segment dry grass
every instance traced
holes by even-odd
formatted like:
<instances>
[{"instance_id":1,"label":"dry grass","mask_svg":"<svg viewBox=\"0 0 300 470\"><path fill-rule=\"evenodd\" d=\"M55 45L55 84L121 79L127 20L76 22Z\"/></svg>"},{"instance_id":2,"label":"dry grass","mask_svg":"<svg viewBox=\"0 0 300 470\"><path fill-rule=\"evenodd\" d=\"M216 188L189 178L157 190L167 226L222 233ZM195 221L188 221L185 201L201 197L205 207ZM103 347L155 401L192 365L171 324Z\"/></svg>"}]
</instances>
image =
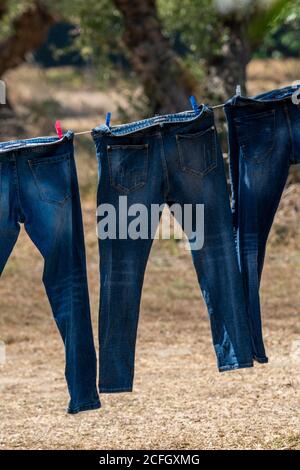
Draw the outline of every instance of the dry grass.
<instances>
[{"instance_id":1,"label":"dry grass","mask_svg":"<svg viewBox=\"0 0 300 470\"><path fill-rule=\"evenodd\" d=\"M300 61L296 59L286 59L280 60L276 59L262 60L252 60L248 67L248 89L249 95L253 95L265 92L273 89L291 85L295 81L300 81Z\"/></svg>"},{"instance_id":2,"label":"dry grass","mask_svg":"<svg viewBox=\"0 0 300 470\"><path fill-rule=\"evenodd\" d=\"M300 266L299 233L296 228L290 244L290 232L278 239L277 226L284 226L283 213L285 209L284 201L274 227L262 285L262 301L265 337L270 361L269 365L257 365L252 369L219 374L216 368L207 313L201 297L189 254L173 241L156 243L151 254L144 287L137 350L135 391L131 394L102 395L102 410L70 416L64 412L68 398L63 374L64 366L63 347L54 323L41 281L43 263L37 251L23 232L0 281L0 340L5 341L7 349L7 362L0 367L0 449L11 449L239 449L300 448L300 293L299 284ZM77 156L81 184L85 195L83 203L92 311L96 332L98 301L98 257L94 213L96 161L89 158L90 150L85 140L80 140ZM257 82L255 92L272 87L268 80L259 77L261 64L255 63ZM282 65L280 78L283 82L286 67ZM81 127L89 124L82 117ZM25 93L25 87L17 93Z\"/></svg>"},{"instance_id":3,"label":"dry grass","mask_svg":"<svg viewBox=\"0 0 300 470\"><path fill-rule=\"evenodd\" d=\"M300 448L300 328L299 317L300 293L299 288L300 250L272 249L267 258L262 295L266 342L270 359L270 365L257 365L252 369L219 374L216 369L207 314L200 295L189 254L173 242L156 242L149 263L144 290L137 350L135 391L131 394L102 395L102 410L70 416L63 413L68 399L63 375L64 363L63 349L41 284L42 260L23 233L0 282L0 338L7 343L7 363L1 366L0 395L0 444L1 448L32 449L69 449L164 448L175 449ZM92 308L95 326L97 321L98 293L98 259L94 228L94 201L85 201L84 210Z\"/></svg>"}]
</instances>

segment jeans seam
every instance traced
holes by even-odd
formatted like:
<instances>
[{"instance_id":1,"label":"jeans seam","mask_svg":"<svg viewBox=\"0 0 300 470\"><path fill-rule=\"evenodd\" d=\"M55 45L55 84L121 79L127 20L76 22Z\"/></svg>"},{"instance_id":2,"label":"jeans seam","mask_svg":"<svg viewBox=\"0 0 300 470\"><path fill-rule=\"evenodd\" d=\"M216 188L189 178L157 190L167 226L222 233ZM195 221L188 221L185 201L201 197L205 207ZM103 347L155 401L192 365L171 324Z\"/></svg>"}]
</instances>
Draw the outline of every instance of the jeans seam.
<instances>
[{"instance_id":1,"label":"jeans seam","mask_svg":"<svg viewBox=\"0 0 300 470\"><path fill-rule=\"evenodd\" d=\"M19 175L17 162L15 160L15 176L16 176L15 180L16 186L16 190L19 207L21 214L23 220L24 217L24 212L21 201L20 189L19 182Z\"/></svg>"},{"instance_id":2,"label":"jeans seam","mask_svg":"<svg viewBox=\"0 0 300 470\"><path fill-rule=\"evenodd\" d=\"M289 132L290 140L291 144L292 156L292 161L294 164L295 160L295 149L293 135L291 123L291 121L288 110L287 105L286 106L285 104L284 109L286 116Z\"/></svg>"},{"instance_id":3,"label":"jeans seam","mask_svg":"<svg viewBox=\"0 0 300 470\"><path fill-rule=\"evenodd\" d=\"M168 171L166 158L163 140L162 134L161 133L159 134L160 140L161 154L161 158L162 162L163 170L166 182L166 188L164 192L164 197L166 201L167 197L167 196L170 190L170 185Z\"/></svg>"}]
</instances>

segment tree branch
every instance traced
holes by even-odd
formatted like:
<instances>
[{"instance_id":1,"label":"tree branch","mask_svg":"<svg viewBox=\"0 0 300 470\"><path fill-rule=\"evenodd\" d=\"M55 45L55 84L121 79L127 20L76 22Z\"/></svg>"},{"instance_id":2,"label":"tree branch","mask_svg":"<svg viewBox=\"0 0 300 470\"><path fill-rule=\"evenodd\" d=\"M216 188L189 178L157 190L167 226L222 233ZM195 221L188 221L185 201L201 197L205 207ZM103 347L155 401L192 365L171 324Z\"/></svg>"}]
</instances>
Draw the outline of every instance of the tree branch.
<instances>
[{"instance_id":1,"label":"tree branch","mask_svg":"<svg viewBox=\"0 0 300 470\"><path fill-rule=\"evenodd\" d=\"M49 12L37 1L14 21L13 26L13 34L8 38L0 42L0 78L8 70L17 66L24 62L28 53L36 50L46 41L50 27L55 23L56 18ZM5 8L5 4L0 7L0 18L1 16L1 8L3 12Z\"/></svg>"}]
</instances>

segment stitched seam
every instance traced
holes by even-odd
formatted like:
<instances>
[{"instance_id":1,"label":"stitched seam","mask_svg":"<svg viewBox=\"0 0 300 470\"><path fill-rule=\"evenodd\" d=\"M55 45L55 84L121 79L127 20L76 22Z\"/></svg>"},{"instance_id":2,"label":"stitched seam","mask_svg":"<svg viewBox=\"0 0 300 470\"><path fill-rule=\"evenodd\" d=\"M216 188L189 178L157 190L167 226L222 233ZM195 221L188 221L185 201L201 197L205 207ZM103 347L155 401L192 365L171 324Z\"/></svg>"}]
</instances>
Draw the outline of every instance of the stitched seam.
<instances>
[{"instance_id":1,"label":"stitched seam","mask_svg":"<svg viewBox=\"0 0 300 470\"><path fill-rule=\"evenodd\" d=\"M167 164L166 157L163 140L162 134L161 133L159 134L160 138L161 156L161 158L163 170L165 177L166 183L166 187L164 191L164 197L166 201L167 197L167 196L170 190L170 184L168 170Z\"/></svg>"},{"instance_id":2,"label":"stitched seam","mask_svg":"<svg viewBox=\"0 0 300 470\"><path fill-rule=\"evenodd\" d=\"M193 169L186 166L184 162L184 157L182 151L180 147L180 140L182 137L182 135L176 135L177 148L178 150L180 167L183 172L202 177L206 176L207 174L218 166L217 157L216 139L216 135L214 131L214 138L211 143L212 145L212 152L214 157L214 161L201 172ZM215 129L214 127L200 133L185 135L184 137L192 138L194 137L198 137L208 132L213 132L211 131Z\"/></svg>"},{"instance_id":3,"label":"stitched seam","mask_svg":"<svg viewBox=\"0 0 300 470\"><path fill-rule=\"evenodd\" d=\"M176 134L176 139L178 136L179 140L180 138L185 139L185 138L188 139L196 138L206 134L214 130L214 126L211 126L211 127L203 131L202 131L195 133L194 133Z\"/></svg>"},{"instance_id":4,"label":"stitched seam","mask_svg":"<svg viewBox=\"0 0 300 470\"><path fill-rule=\"evenodd\" d=\"M141 176L145 181L138 183L130 188L127 188L118 183L115 183L112 169L111 160L109 152L110 152L115 148L140 148L139 146L132 145L124 146L114 146L108 145L106 148L107 152L107 156L109 171L109 178L111 186L118 190L128 194L136 190L140 189L146 185L148 177L149 161L149 144L144 144L146 145L141 146L141 150L142 149L146 150L146 167Z\"/></svg>"},{"instance_id":5,"label":"stitched seam","mask_svg":"<svg viewBox=\"0 0 300 470\"><path fill-rule=\"evenodd\" d=\"M41 188L40 187L37 176L36 176L32 166L31 164L31 160L28 160L28 164L32 174L39 196L42 201L60 206L62 206L64 205L66 201L70 199L72 195L71 192L71 188L70 190L70 194L60 201L57 201L47 197L48 196L43 195L43 192ZM69 170L71 171L70 167L70 163L69 166ZM70 179L71 181L71 177L70 175Z\"/></svg>"},{"instance_id":6,"label":"stitched seam","mask_svg":"<svg viewBox=\"0 0 300 470\"><path fill-rule=\"evenodd\" d=\"M107 148L111 150L118 149L147 149L148 145L148 144L137 145L135 144L123 145L119 144L121 145L107 145Z\"/></svg>"},{"instance_id":7,"label":"stitched seam","mask_svg":"<svg viewBox=\"0 0 300 470\"><path fill-rule=\"evenodd\" d=\"M295 154L295 149L293 135L291 122L287 106L284 107L284 108L287 120L289 130L290 138L292 153L292 161L294 162L296 161Z\"/></svg>"},{"instance_id":8,"label":"stitched seam","mask_svg":"<svg viewBox=\"0 0 300 470\"><path fill-rule=\"evenodd\" d=\"M35 166L43 164L56 163L58 163L62 161L70 159L70 154L68 153L65 154L51 157L44 157L46 158L41 157L33 158L27 161L31 162L30 163L30 165Z\"/></svg>"},{"instance_id":9,"label":"stitched seam","mask_svg":"<svg viewBox=\"0 0 300 470\"><path fill-rule=\"evenodd\" d=\"M238 135L238 139L240 143L241 148L243 151L243 156L245 160L251 161L257 164L261 163L266 160L273 151L275 147L275 141L274 137L275 133L275 110L273 110L272 113L273 117L272 122L272 129L270 134L270 138L272 138L272 146L261 155L259 156L252 156L247 155L247 144L249 141L249 139L245 139L241 138ZM238 129L239 126L237 124L237 134L239 134Z\"/></svg>"},{"instance_id":10,"label":"stitched seam","mask_svg":"<svg viewBox=\"0 0 300 470\"><path fill-rule=\"evenodd\" d=\"M15 162L15 171L16 179L15 177L16 188L17 200L18 198L19 207L21 214L18 214L21 215L23 218L25 213L24 212L21 201L20 189L19 182L19 175L17 162Z\"/></svg>"},{"instance_id":11,"label":"stitched seam","mask_svg":"<svg viewBox=\"0 0 300 470\"><path fill-rule=\"evenodd\" d=\"M272 114L273 116L275 113L275 109L271 109L273 110L262 112L263 113L248 114L242 117L235 117L233 118L235 123L244 122L245 120L249 120L263 118L267 116Z\"/></svg>"}]
</instances>

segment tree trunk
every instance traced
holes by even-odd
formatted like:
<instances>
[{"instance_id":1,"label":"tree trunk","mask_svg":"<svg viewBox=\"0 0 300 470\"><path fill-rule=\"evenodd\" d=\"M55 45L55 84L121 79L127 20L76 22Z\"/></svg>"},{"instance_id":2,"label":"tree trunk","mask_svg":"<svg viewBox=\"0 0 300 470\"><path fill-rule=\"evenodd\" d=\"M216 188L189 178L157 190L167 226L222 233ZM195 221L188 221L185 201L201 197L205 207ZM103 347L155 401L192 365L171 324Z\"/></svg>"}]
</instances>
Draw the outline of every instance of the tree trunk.
<instances>
[{"instance_id":1,"label":"tree trunk","mask_svg":"<svg viewBox=\"0 0 300 470\"><path fill-rule=\"evenodd\" d=\"M8 0L2 0L0 6L0 20L2 19L7 12L8 8Z\"/></svg>"},{"instance_id":2,"label":"tree trunk","mask_svg":"<svg viewBox=\"0 0 300 470\"><path fill-rule=\"evenodd\" d=\"M228 30L229 38L219 54L211 59L208 65L211 75L216 76L219 81L219 89L215 90L217 96L218 94L222 100L234 95L237 85L241 85L242 94L246 94L247 90L246 86L247 76L247 66L251 58L251 48L250 43L247 37L247 29L248 23L244 21L246 20L240 21L233 18L231 19L224 20L223 25Z\"/></svg>"},{"instance_id":3,"label":"tree trunk","mask_svg":"<svg viewBox=\"0 0 300 470\"><path fill-rule=\"evenodd\" d=\"M6 39L0 42L0 77L2 77L6 71L19 65L25 60L28 53L36 50L43 44L46 39L50 28L55 21L54 17L37 1L15 20L13 24L13 34Z\"/></svg>"},{"instance_id":4,"label":"tree trunk","mask_svg":"<svg viewBox=\"0 0 300 470\"><path fill-rule=\"evenodd\" d=\"M35 2L31 7L14 20L13 27L13 34L6 39L0 42L0 79L9 70L19 65L24 62L28 53L34 51L43 44L46 39L50 28L55 21L54 17L43 7L41 6L39 2ZM8 97L6 97L6 105L0 105L0 117L1 121L6 121L10 118L15 119L15 114ZM0 20L7 12L7 2L3 1L0 7Z\"/></svg>"},{"instance_id":5,"label":"tree trunk","mask_svg":"<svg viewBox=\"0 0 300 470\"><path fill-rule=\"evenodd\" d=\"M131 62L134 70L143 85L145 94L149 101L149 107L152 113L168 113L177 112L186 109L188 105L188 96L196 92L196 84L193 78L184 68L179 59L174 52L167 38L163 35L160 21L158 17L155 0L114 0L115 5L123 15L125 27L124 42L130 53Z\"/></svg>"}]
</instances>

